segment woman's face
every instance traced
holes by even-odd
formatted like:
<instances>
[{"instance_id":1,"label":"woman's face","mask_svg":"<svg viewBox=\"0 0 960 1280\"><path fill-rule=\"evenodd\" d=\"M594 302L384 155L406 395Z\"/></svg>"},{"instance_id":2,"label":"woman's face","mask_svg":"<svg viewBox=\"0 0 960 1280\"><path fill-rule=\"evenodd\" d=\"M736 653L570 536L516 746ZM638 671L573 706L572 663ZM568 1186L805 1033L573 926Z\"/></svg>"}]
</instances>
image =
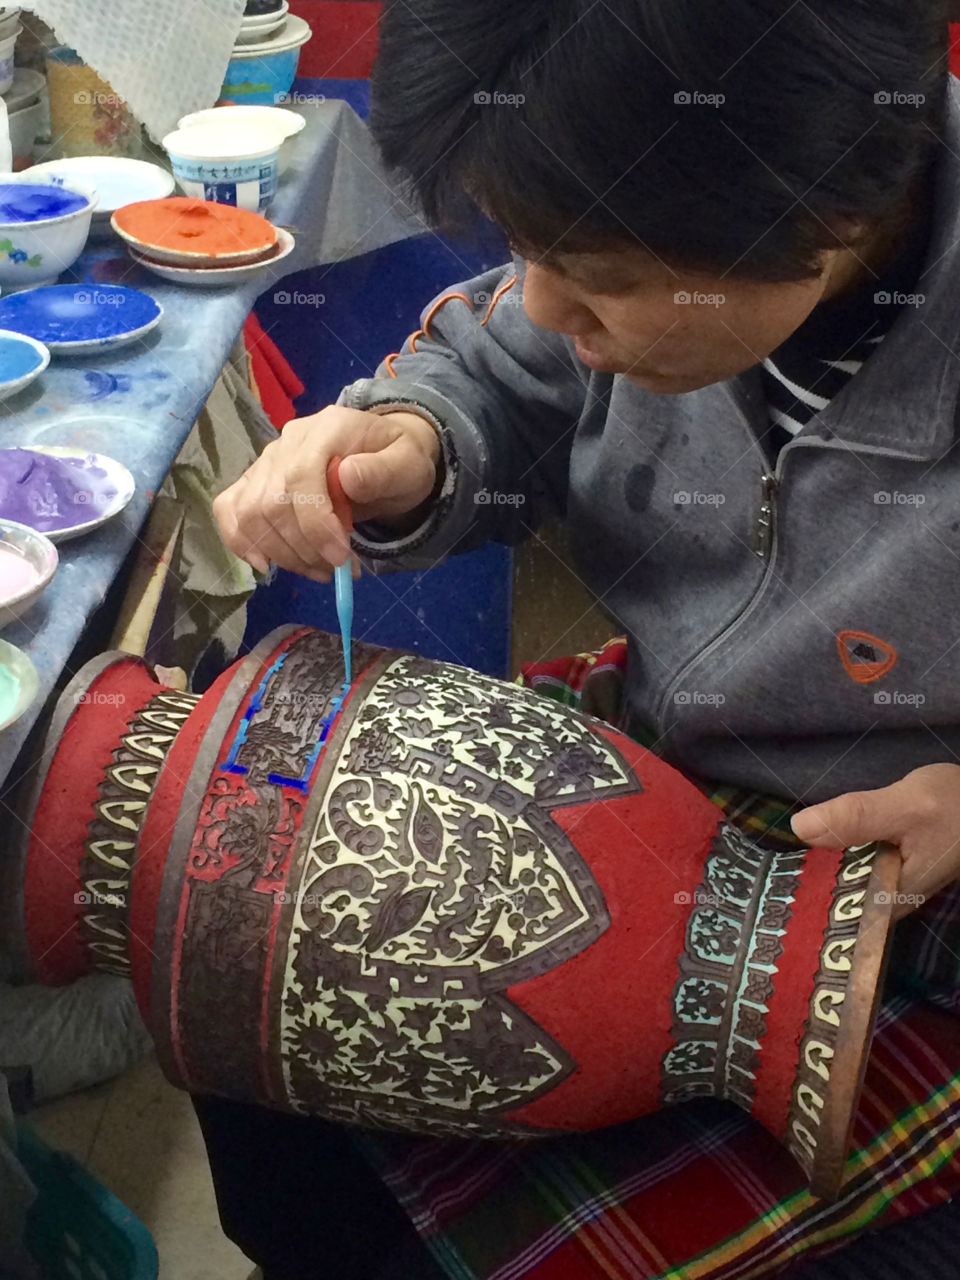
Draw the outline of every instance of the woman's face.
<instances>
[{"instance_id":1,"label":"woman's face","mask_svg":"<svg viewBox=\"0 0 960 1280\"><path fill-rule=\"evenodd\" d=\"M731 377L763 360L793 333L827 294L840 251L827 251L817 277L793 283L770 283L676 271L638 249L596 253L551 255L524 264L523 297L526 313L535 325L575 338L579 359L591 369L623 375L646 390L668 394L688 392Z\"/></svg>"}]
</instances>

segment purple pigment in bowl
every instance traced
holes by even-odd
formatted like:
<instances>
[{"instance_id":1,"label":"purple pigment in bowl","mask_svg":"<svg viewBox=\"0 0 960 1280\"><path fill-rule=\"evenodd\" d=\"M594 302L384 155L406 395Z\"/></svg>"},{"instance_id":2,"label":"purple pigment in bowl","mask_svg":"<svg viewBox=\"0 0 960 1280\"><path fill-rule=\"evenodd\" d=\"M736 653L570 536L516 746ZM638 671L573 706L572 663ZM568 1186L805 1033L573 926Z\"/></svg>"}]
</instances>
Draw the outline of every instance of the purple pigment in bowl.
<instances>
[{"instance_id":1,"label":"purple pigment in bowl","mask_svg":"<svg viewBox=\"0 0 960 1280\"><path fill-rule=\"evenodd\" d=\"M0 518L19 522L44 533L61 531L97 518L109 507L118 494L104 469L96 464L93 455L71 458L60 458L20 448L0 449Z\"/></svg>"},{"instance_id":2,"label":"purple pigment in bowl","mask_svg":"<svg viewBox=\"0 0 960 1280\"><path fill-rule=\"evenodd\" d=\"M84 195L52 185L0 183L0 223L8 224L37 222L46 219L64 216L86 207L90 201Z\"/></svg>"}]
</instances>

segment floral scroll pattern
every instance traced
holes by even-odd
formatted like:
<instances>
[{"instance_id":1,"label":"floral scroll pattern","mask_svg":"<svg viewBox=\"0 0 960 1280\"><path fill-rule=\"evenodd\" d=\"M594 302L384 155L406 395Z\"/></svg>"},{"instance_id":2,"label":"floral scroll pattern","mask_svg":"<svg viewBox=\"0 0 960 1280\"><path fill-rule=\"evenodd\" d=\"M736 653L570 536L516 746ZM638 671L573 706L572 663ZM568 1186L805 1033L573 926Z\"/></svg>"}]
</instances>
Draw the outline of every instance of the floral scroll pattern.
<instances>
[{"instance_id":1,"label":"floral scroll pattern","mask_svg":"<svg viewBox=\"0 0 960 1280\"><path fill-rule=\"evenodd\" d=\"M497 1117L553 1088L577 1066L568 1053L504 993L507 986L540 975L582 950L610 926L603 896L584 860L549 812L560 806L639 790L639 782L611 744L584 721L527 692L460 669L405 656L390 663L369 690L304 823L305 846L289 943L281 1026L281 1048L288 1099L297 1107L341 1119L435 1132L531 1133Z\"/></svg>"}]
</instances>

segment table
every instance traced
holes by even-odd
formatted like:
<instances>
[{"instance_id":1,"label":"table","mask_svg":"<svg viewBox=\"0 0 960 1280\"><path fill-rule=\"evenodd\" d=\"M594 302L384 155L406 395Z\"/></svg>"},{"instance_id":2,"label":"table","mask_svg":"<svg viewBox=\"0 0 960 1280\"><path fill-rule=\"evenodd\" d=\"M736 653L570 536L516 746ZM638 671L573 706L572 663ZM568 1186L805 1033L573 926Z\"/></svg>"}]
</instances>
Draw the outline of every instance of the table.
<instances>
[{"instance_id":1,"label":"table","mask_svg":"<svg viewBox=\"0 0 960 1280\"><path fill-rule=\"evenodd\" d=\"M0 735L0 781L16 782L10 771L29 733L63 673L76 644L132 549L153 499L224 364L256 297L289 273L364 253L423 230L383 175L363 123L343 101L314 101L320 93L300 93L295 109L308 121L301 133L285 146L286 166L268 215L275 223L292 226L297 236L297 248L279 267L238 286L202 290L168 284L135 265L120 245L89 246L64 281L77 280L105 290L118 282L145 290L164 307L160 327L137 344L84 357L54 358L38 382L0 406L0 446L58 444L108 454L122 461L134 475L138 492L123 515L93 533L61 547L61 564L53 583L23 619L3 630L3 638L27 651L38 672L39 694L27 715Z\"/></svg>"}]
</instances>

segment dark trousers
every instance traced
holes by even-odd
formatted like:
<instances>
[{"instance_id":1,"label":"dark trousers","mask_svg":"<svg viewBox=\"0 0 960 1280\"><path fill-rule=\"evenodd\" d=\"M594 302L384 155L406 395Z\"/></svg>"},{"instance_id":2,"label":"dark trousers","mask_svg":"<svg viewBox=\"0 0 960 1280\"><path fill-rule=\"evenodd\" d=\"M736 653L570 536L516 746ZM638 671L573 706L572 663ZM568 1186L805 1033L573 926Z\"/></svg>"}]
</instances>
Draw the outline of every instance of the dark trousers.
<instances>
[{"instance_id":1,"label":"dark trousers","mask_svg":"<svg viewBox=\"0 0 960 1280\"><path fill-rule=\"evenodd\" d=\"M310 1117L302 1118L250 1105L217 1099L194 1097L193 1101L207 1147L222 1229L262 1269L267 1280L443 1280L444 1273L437 1267L396 1200L356 1148L345 1127Z\"/></svg>"}]
</instances>

